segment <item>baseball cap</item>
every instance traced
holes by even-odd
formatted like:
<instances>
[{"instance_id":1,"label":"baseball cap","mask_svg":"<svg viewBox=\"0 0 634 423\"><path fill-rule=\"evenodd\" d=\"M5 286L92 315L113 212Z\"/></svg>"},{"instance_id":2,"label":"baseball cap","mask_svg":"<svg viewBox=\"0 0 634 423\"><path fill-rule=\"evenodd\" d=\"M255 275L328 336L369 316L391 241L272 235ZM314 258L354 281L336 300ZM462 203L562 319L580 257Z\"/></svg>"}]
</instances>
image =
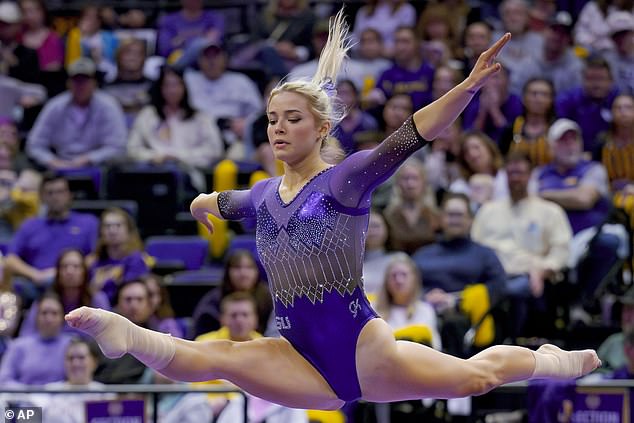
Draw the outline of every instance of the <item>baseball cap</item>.
<instances>
[{"instance_id":1,"label":"baseball cap","mask_svg":"<svg viewBox=\"0 0 634 423\"><path fill-rule=\"evenodd\" d=\"M610 35L613 35L619 32L628 31L634 31L634 15L630 12L620 11L610 13L606 21L608 28L609 26Z\"/></svg>"},{"instance_id":2,"label":"baseball cap","mask_svg":"<svg viewBox=\"0 0 634 423\"><path fill-rule=\"evenodd\" d=\"M579 135L581 135L581 129L577 123L572 120L566 118L562 118L555 121L551 126L548 131L547 137L549 142L555 142L559 140L565 133L571 130L576 132Z\"/></svg>"},{"instance_id":3,"label":"baseball cap","mask_svg":"<svg viewBox=\"0 0 634 423\"><path fill-rule=\"evenodd\" d=\"M91 77L94 77L96 73L96 65L92 60L88 58L83 57L78 59L71 64L68 69L68 75L71 77L79 75L83 75Z\"/></svg>"},{"instance_id":4,"label":"baseball cap","mask_svg":"<svg viewBox=\"0 0 634 423\"><path fill-rule=\"evenodd\" d=\"M6 1L2 1L4 2L0 2L0 21L11 24L19 23L23 19L18 5L12 2Z\"/></svg>"}]
</instances>

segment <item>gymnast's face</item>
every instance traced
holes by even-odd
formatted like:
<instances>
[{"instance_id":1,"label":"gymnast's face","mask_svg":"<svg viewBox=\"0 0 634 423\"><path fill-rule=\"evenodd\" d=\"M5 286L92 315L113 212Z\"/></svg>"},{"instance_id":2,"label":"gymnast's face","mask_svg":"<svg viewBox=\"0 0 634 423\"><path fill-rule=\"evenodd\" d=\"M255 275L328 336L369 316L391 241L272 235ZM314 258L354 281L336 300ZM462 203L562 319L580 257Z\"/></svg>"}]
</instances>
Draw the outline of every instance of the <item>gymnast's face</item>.
<instances>
[{"instance_id":1,"label":"gymnast's face","mask_svg":"<svg viewBox=\"0 0 634 423\"><path fill-rule=\"evenodd\" d=\"M321 145L321 139L328 134L329 127L327 123L319 123L312 111L308 101L303 95L294 92L282 91L271 98L268 109L269 124L267 130L268 138L276 158L290 165L298 164L310 157L319 157L319 152Z\"/></svg>"}]
</instances>

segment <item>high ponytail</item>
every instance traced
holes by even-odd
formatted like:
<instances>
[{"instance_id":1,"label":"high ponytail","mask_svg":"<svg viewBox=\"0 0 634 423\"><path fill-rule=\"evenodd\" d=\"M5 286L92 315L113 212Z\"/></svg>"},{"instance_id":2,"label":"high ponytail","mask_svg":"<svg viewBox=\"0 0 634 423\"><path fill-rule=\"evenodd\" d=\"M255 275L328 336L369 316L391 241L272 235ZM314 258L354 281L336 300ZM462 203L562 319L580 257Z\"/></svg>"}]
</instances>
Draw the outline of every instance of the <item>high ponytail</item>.
<instances>
[{"instance_id":1,"label":"high ponytail","mask_svg":"<svg viewBox=\"0 0 634 423\"><path fill-rule=\"evenodd\" d=\"M344 17L343 8L329 21L329 36L320 56L316 73L311 80L302 79L293 81L283 82L273 89L269 97L269 104L273 97L281 92L294 92L302 95L308 100L311 110L318 122L330 121L332 129L345 117L345 106L337 99L336 90L336 84L337 76L352 44L349 34L349 29Z\"/></svg>"}]
</instances>

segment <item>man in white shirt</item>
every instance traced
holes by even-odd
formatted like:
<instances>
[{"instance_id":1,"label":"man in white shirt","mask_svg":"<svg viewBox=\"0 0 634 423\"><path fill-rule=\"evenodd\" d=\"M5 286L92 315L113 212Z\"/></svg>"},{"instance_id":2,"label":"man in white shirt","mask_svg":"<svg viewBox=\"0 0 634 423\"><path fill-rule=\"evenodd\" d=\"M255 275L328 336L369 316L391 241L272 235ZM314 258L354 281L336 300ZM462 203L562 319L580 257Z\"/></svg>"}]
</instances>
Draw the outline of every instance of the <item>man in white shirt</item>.
<instances>
[{"instance_id":1,"label":"man in white shirt","mask_svg":"<svg viewBox=\"0 0 634 423\"><path fill-rule=\"evenodd\" d=\"M194 108L208 113L215 118L223 120L224 124L219 123L220 129L225 129L239 139L243 139L245 122L250 116L261 111L263 107L262 97L255 83L245 75L240 73L227 71L227 51L218 41L208 41L201 49L198 59L199 71L190 70L185 75L185 80L192 104ZM231 136L225 132L225 137Z\"/></svg>"},{"instance_id":2,"label":"man in white shirt","mask_svg":"<svg viewBox=\"0 0 634 423\"><path fill-rule=\"evenodd\" d=\"M566 266L569 254L572 231L564 210L559 205L528 194L528 187L531 174L531 160L523 153L511 153L507 159L506 168L510 198L485 203L476 215L472 228L472 238L476 241L493 248L500 259L509 278L506 287L507 294L516 299L520 306L527 304L525 300L532 297L539 298L543 296L545 281L556 279ZM518 312L517 330L521 330L523 316Z\"/></svg>"}]
</instances>

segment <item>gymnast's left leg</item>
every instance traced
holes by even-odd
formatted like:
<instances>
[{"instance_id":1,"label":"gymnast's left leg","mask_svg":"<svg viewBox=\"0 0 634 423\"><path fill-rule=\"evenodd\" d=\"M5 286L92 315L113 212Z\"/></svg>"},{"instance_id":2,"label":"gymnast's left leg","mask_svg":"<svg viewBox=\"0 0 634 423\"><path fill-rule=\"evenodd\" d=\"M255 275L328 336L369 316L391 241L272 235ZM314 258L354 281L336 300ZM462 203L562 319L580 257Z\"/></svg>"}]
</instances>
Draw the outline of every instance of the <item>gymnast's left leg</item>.
<instances>
[{"instance_id":1,"label":"gymnast's left leg","mask_svg":"<svg viewBox=\"0 0 634 423\"><path fill-rule=\"evenodd\" d=\"M429 397L434 398L452 398L483 394L502 384L535 378L574 378L588 373L600 365L600 361L594 351L590 350L568 352L551 345L544 345L535 352L524 347L500 345L489 348L467 360L457 358L418 344L402 341L396 342L388 325L382 319L372 319L362 330L357 345L357 370L363 398L373 402L386 402Z\"/></svg>"}]
</instances>

